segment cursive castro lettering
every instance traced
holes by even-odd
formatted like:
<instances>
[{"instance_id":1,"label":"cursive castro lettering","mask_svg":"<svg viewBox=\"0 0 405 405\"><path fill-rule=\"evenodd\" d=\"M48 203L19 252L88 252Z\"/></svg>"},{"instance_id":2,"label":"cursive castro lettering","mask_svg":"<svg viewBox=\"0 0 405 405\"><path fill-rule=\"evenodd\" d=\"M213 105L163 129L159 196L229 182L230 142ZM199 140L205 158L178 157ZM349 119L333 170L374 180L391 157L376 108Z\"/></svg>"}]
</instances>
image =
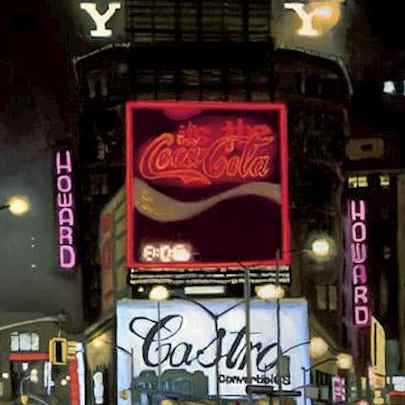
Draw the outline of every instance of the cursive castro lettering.
<instances>
[{"instance_id":1,"label":"cursive castro lettering","mask_svg":"<svg viewBox=\"0 0 405 405\"><path fill-rule=\"evenodd\" d=\"M247 358L246 347L246 327L241 328L238 332L230 332L220 327L217 334L206 344L201 347L195 347L193 342L178 341L176 337L182 333L183 319L182 315L168 315L161 319L160 326L161 363L174 367L189 366L196 363L205 368L212 368L223 358L227 368L242 370L246 367ZM159 322L145 317L134 317L130 323L129 327L132 333L143 340L142 349L142 355L145 365L149 367L157 367L159 362L157 354L159 350L158 345ZM259 342L251 345L252 356L255 354L257 371L266 372L277 365L277 343L266 344ZM225 350L224 345L226 339L229 350Z\"/></svg>"},{"instance_id":2,"label":"cursive castro lettering","mask_svg":"<svg viewBox=\"0 0 405 405\"><path fill-rule=\"evenodd\" d=\"M269 175L271 168L271 146L274 140L270 127L266 125L255 125L251 126L244 124L242 120L237 120L237 125L227 120L220 137L206 136L211 132L205 127L194 128L197 126L189 124L190 131L180 129L179 133L175 134L169 132L163 133L146 145L139 159L139 171L144 179L178 179L185 184L208 185L225 181L236 182L246 179L261 179Z\"/></svg>"}]
</instances>

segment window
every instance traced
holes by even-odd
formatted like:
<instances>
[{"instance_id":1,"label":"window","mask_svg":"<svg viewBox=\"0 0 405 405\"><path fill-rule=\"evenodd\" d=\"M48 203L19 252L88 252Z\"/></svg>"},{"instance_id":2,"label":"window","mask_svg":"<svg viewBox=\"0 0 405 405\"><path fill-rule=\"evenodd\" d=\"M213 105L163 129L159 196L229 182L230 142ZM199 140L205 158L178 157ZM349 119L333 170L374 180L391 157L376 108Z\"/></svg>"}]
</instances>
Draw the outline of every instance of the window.
<instances>
[{"instance_id":1,"label":"window","mask_svg":"<svg viewBox=\"0 0 405 405\"><path fill-rule=\"evenodd\" d=\"M337 310L337 289L335 285L317 285L316 288L317 302L317 306L319 310L335 311Z\"/></svg>"},{"instance_id":2,"label":"window","mask_svg":"<svg viewBox=\"0 0 405 405\"><path fill-rule=\"evenodd\" d=\"M14 352L23 351L39 351L39 335L36 333L23 333L13 332L10 336L10 351Z\"/></svg>"},{"instance_id":3,"label":"window","mask_svg":"<svg viewBox=\"0 0 405 405\"><path fill-rule=\"evenodd\" d=\"M388 81L384 82L384 87L383 92L387 94L394 94L395 92L395 87L393 82L391 81Z\"/></svg>"},{"instance_id":4,"label":"window","mask_svg":"<svg viewBox=\"0 0 405 405\"><path fill-rule=\"evenodd\" d=\"M348 179L348 187L351 188L361 188L368 187L368 180L367 176L350 176Z\"/></svg>"},{"instance_id":5,"label":"window","mask_svg":"<svg viewBox=\"0 0 405 405\"><path fill-rule=\"evenodd\" d=\"M380 182L380 186L384 188L391 186L390 185L390 176L388 175L380 175L379 178Z\"/></svg>"}]
</instances>

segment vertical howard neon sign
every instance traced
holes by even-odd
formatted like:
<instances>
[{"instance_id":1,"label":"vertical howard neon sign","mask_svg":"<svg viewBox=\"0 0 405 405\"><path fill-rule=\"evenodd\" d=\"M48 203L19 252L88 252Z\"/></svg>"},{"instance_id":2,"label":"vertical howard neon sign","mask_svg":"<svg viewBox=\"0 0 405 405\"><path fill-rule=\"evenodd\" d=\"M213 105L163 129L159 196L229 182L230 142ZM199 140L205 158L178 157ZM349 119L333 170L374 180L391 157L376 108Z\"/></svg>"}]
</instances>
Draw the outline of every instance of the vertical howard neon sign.
<instances>
[{"instance_id":1,"label":"vertical howard neon sign","mask_svg":"<svg viewBox=\"0 0 405 405\"><path fill-rule=\"evenodd\" d=\"M56 152L56 193L58 228L58 235L59 265L62 269L66 270L74 268L76 264L76 257L74 233L75 217L73 199L72 163L71 153L70 149Z\"/></svg>"},{"instance_id":2,"label":"vertical howard neon sign","mask_svg":"<svg viewBox=\"0 0 405 405\"><path fill-rule=\"evenodd\" d=\"M351 263L352 298L353 302L353 320L354 326L361 327L365 327L370 325L369 295L367 283L368 252L367 239L367 228L366 217L367 209L365 200L349 200L349 209L350 227L349 234L350 242L349 244Z\"/></svg>"}]
</instances>

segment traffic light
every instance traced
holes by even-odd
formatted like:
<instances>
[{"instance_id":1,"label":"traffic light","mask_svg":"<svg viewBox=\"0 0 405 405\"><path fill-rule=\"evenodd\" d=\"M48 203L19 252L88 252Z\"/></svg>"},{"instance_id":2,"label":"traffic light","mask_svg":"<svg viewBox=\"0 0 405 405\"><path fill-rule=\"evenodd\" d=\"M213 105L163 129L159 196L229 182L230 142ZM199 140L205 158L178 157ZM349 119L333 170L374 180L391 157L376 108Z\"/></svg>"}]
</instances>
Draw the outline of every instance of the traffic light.
<instances>
[{"instance_id":1,"label":"traffic light","mask_svg":"<svg viewBox=\"0 0 405 405\"><path fill-rule=\"evenodd\" d=\"M67 357L67 339L59 337L56 337L49 340L49 361L54 365L66 365Z\"/></svg>"}]
</instances>

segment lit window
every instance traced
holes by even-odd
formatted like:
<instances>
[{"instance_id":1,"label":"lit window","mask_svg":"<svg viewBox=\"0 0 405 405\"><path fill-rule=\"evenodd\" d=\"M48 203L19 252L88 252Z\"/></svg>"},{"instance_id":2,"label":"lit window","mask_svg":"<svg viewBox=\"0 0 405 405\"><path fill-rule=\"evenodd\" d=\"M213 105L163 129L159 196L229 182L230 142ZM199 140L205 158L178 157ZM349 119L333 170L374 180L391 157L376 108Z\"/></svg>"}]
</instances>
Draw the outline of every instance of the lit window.
<instances>
[{"instance_id":1,"label":"lit window","mask_svg":"<svg viewBox=\"0 0 405 405\"><path fill-rule=\"evenodd\" d=\"M351 188L357 188L357 177L349 177L348 180L348 187Z\"/></svg>"},{"instance_id":2,"label":"lit window","mask_svg":"<svg viewBox=\"0 0 405 405\"><path fill-rule=\"evenodd\" d=\"M39 351L39 335L36 333L21 333L13 332L10 336L10 351L14 352L23 351Z\"/></svg>"},{"instance_id":3,"label":"lit window","mask_svg":"<svg viewBox=\"0 0 405 405\"><path fill-rule=\"evenodd\" d=\"M12 333L10 337L10 350L13 351L19 351L19 338L18 333Z\"/></svg>"},{"instance_id":4,"label":"lit window","mask_svg":"<svg viewBox=\"0 0 405 405\"><path fill-rule=\"evenodd\" d=\"M358 179L358 187L368 187L368 183L367 176L359 176Z\"/></svg>"},{"instance_id":5,"label":"lit window","mask_svg":"<svg viewBox=\"0 0 405 405\"><path fill-rule=\"evenodd\" d=\"M379 178L380 182L380 186L383 187L389 187L390 183L390 179L389 175L380 175Z\"/></svg>"},{"instance_id":6,"label":"lit window","mask_svg":"<svg viewBox=\"0 0 405 405\"><path fill-rule=\"evenodd\" d=\"M368 187L368 180L367 176L350 176L348 179L348 187L351 188L363 188Z\"/></svg>"},{"instance_id":7,"label":"lit window","mask_svg":"<svg viewBox=\"0 0 405 405\"><path fill-rule=\"evenodd\" d=\"M390 81L386 81L385 83L384 81L384 87L383 92L387 94L393 94L395 93L395 89L394 82Z\"/></svg>"}]
</instances>

